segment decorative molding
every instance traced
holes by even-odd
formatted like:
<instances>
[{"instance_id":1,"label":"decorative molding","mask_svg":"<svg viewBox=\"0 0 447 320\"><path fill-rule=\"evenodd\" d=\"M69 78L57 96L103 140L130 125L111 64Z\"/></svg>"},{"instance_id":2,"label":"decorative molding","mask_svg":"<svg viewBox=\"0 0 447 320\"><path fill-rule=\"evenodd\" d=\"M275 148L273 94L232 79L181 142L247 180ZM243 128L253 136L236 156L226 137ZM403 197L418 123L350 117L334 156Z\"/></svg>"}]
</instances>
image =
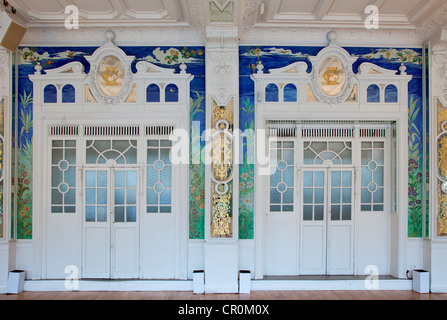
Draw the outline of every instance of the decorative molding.
<instances>
[{"instance_id":1,"label":"decorative molding","mask_svg":"<svg viewBox=\"0 0 447 320\"><path fill-rule=\"evenodd\" d=\"M153 27L132 26L126 27L117 26L112 28L117 36L113 43L118 46L146 46L167 45L177 46L186 45L190 46L194 45L201 46L204 44L204 34L200 20L195 19L193 23L192 27L172 27L168 26L164 27L159 26ZM77 30L68 30L64 28L58 28L54 27L42 28L33 27L28 29L20 45L25 46L97 46L104 42L104 33L111 27L93 27L83 28L81 27ZM200 16L201 12L198 5L194 5L188 9L196 14Z\"/></svg>"},{"instance_id":2,"label":"decorative molding","mask_svg":"<svg viewBox=\"0 0 447 320\"><path fill-rule=\"evenodd\" d=\"M124 51L113 44L113 40L115 36L114 32L108 31L107 36L108 40L105 45L99 48L90 56L85 56L85 58L90 64L90 71L86 79L87 82L94 97L97 102L111 104L122 103L128 96L132 87L133 77L131 69L131 63L135 60L135 56L127 56ZM108 95L104 93L98 81L98 74L100 66L108 57L117 58L124 68L116 71L123 73L124 70L124 78L121 89L119 91L116 95Z\"/></svg>"},{"instance_id":3,"label":"decorative molding","mask_svg":"<svg viewBox=\"0 0 447 320\"><path fill-rule=\"evenodd\" d=\"M223 23L233 22L233 16L234 4L233 0L210 0L209 2L210 16L210 20L212 23L217 22L225 22Z\"/></svg>"},{"instance_id":4,"label":"decorative molding","mask_svg":"<svg viewBox=\"0 0 447 320\"><path fill-rule=\"evenodd\" d=\"M11 86L10 81L11 83L11 67L12 69L11 60L11 56L9 51L5 49L0 49L0 100L5 96L9 96L10 94Z\"/></svg>"},{"instance_id":5,"label":"decorative molding","mask_svg":"<svg viewBox=\"0 0 447 320\"><path fill-rule=\"evenodd\" d=\"M238 199L232 195L238 195L238 174L237 165L234 164L235 154L237 147L233 132L239 125L238 121L239 63L238 28L233 26L206 26L206 76L207 114L206 128L210 131L209 139L211 144L210 152L211 158L211 164L207 170L206 179L206 224L206 239L215 241L220 239L232 240L237 239ZM223 6L229 3L222 1L218 3Z\"/></svg>"},{"instance_id":6,"label":"decorative molding","mask_svg":"<svg viewBox=\"0 0 447 320\"><path fill-rule=\"evenodd\" d=\"M432 39L431 46L431 72L432 76L430 80L432 81L431 88L433 96L437 97L442 105L447 108L447 28L440 31L438 39Z\"/></svg>"},{"instance_id":7,"label":"decorative molding","mask_svg":"<svg viewBox=\"0 0 447 320\"><path fill-rule=\"evenodd\" d=\"M426 41L447 24L447 3L446 3L434 13L427 18L421 25L414 30L409 32L409 39L417 39L421 41Z\"/></svg>"},{"instance_id":8,"label":"decorative molding","mask_svg":"<svg viewBox=\"0 0 447 320\"><path fill-rule=\"evenodd\" d=\"M35 110L42 111L57 105L60 109L63 105L73 111L83 111L86 105L90 106L87 110L94 111L112 105L129 104L134 106L141 105L154 105L154 102L147 102L147 85L156 84L160 89L158 106L163 103L180 105L184 110L189 110L190 81L195 77L186 72L187 66L184 62L179 65L180 72L176 73L174 68L163 68L146 61L140 61L135 64L136 72L132 73L131 66L136 57L126 55L124 51L113 43L114 33L110 31L106 33L108 40L104 45L96 49L91 56L83 56L90 64L90 70L88 74L84 74L84 65L79 61L70 62L58 68L44 70L38 61L35 66L35 73L28 76L33 83L33 95ZM71 84L75 90L75 103L62 103L62 94L61 89L67 84ZM57 86L57 101L53 103L44 103L44 88L49 84ZM178 100L167 102L165 88L168 83L176 86L178 91Z\"/></svg>"},{"instance_id":9,"label":"decorative molding","mask_svg":"<svg viewBox=\"0 0 447 320\"><path fill-rule=\"evenodd\" d=\"M353 57L344 49L335 43L335 33L329 33L328 38L331 42L315 56L308 56L312 71L307 73L308 63L300 60L282 68L270 69L268 73L264 73L262 62L258 63L256 70L250 77L255 83L255 97L257 103L273 105L285 102L284 86L291 83L297 88L297 96L295 101L291 101L295 106L298 102L298 108L306 108L310 103L322 106L332 106L337 105L362 107L366 105L367 97L367 89L369 85L374 84L381 86L383 91L386 85L393 84L398 88L399 95L398 102L393 105L398 108L402 107L408 108L406 95L401 93L408 90L407 86L412 77L405 72L406 67L401 65L399 71L386 69L368 62L362 63L358 68L358 74L353 73L352 67L358 57ZM271 83L278 87L278 101L266 101L266 89Z\"/></svg>"},{"instance_id":10,"label":"decorative molding","mask_svg":"<svg viewBox=\"0 0 447 320\"><path fill-rule=\"evenodd\" d=\"M219 104L224 105L230 97L238 94L238 53L238 45L237 28L225 28L207 27L207 43L206 54L207 60L206 64L207 72L207 95L213 95Z\"/></svg>"},{"instance_id":11,"label":"decorative molding","mask_svg":"<svg viewBox=\"0 0 447 320\"><path fill-rule=\"evenodd\" d=\"M339 104L345 102L351 93L354 86L354 74L352 68L352 64L358 59L350 56L348 52L342 48L332 43L331 44L319 52L316 57L307 57L312 64L312 71L310 75L310 85L315 96L320 102L330 104ZM333 57L337 58L342 63L345 76L345 82L340 93L334 96L330 96L326 94L320 84L319 74L322 63L327 59Z\"/></svg>"},{"instance_id":12,"label":"decorative molding","mask_svg":"<svg viewBox=\"0 0 447 320\"><path fill-rule=\"evenodd\" d=\"M249 24L243 24L241 30L240 45L258 45L261 43L264 45L317 46L325 46L327 43L325 36L329 30L333 30L337 32L338 44L342 46L381 46L404 47L418 47L423 45L423 40L419 38L411 37L412 30L402 29L387 29L369 30L362 28L348 28L316 27L312 28L306 27L295 27L253 26Z\"/></svg>"},{"instance_id":13,"label":"decorative molding","mask_svg":"<svg viewBox=\"0 0 447 320\"><path fill-rule=\"evenodd\" d=\"M256 14L258 0L247 0L243 1L242 2L241 0L239 12L240 10L239 32L240 37L243 37L246 33L251 31L254 27L254 25Z\"/></svg>"}]
</instances>

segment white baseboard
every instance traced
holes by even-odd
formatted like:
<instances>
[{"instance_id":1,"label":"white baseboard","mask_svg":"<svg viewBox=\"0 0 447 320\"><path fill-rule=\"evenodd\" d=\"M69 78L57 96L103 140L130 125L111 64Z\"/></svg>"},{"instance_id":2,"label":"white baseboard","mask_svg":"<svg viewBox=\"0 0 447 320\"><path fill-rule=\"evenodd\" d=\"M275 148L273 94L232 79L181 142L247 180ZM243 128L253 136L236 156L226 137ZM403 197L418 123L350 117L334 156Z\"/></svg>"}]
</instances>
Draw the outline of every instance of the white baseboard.
<instances>
[{"instance_id":1,"label":"white baseboard","mask_svg":"<svg viewBox=\"0 0 447 320\"><path fill-rule=\"evenodd\" d=\"M434 293L447 293L447 287L443 286L434 286L432 285L430 289L431 292Z\"/></svg>"},{"instance_id":2,"label":"white baseboard","mask_svg":"<svg viewBox=\"0 0 447 320\"><path fill-rule=\"evenodd\" d=\"M238 293L238 285L234 286L235 285L230 285L226 286L222 285L207 285L205 282L205 293Z\"/></svg>"},{"instance_id":3,"label":"white baseboard","mask_svg":"<svg viewBox=\"0 0 447 320\"><path fill-rule=\"evenodd\" d=\"M251 291L260 290L360 290L412 290L412 280L402 279L389 279L385 280L378 280L378 287L371 289L366 288L364 280L251 280L250 287ZM79 291L193 291L193 280L79 280ZM71 291L66 289L64 280L26 280L24 291ZM210 285L205 285L205 293L237 293L239 288L234 286ZM432 288L432 292L443 292L447 292L447 288ZM0 292L6 292L6 287L0 286Z\"/></svg>"},{"instance_id":4,"label":"white baseboard","mask_svg":"<svg viewBox=\"0 0 447 320\"><path fill-rule=\"evenodd\" d=\"M369 289L365 284L365 280L251 280L251 290L408 290L412 290L412 280L399 279L397 280L378 280L378 286L372 289Z\"/></svg>"},{"instance_id":5,"label":"white baseboard","mask_svg":"<svg viewBox=\"0 0 447 320\"><path fill-rule=\"evenodd\" d=\"M79 280L79 286L77 290L82 291L192 291L193 287L192 280L114 280ZM66 289L64 280L29 280L25 282L24 291L71 291L71 289Z\"/></svg>"},{"instance_id":6,"label":"white baseboard","mask_svg":"<svg viewBox=\"0 0 447 320\"><path fill-rule=\"evenodd\" d=\"M6 294L7 292L7 285L0 285L0 294Z\"/></svg>"}]
</instances>

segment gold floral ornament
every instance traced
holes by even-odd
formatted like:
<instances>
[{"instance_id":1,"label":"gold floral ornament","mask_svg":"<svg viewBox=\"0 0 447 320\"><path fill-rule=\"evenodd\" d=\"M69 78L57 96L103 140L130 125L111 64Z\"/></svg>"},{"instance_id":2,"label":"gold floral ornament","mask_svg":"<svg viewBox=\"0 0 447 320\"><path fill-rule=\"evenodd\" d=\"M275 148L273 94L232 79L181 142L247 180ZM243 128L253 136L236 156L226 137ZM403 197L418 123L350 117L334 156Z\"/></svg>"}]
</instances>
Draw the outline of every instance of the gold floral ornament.
<instances>
[{"instance_id":1,"label":"gold floral ornament","mask_svg":"<svg viewBox=\"0 0 447 320\"><path fill-rule=\"evenodd\" d=\"M233 127L233 98L225 106L219 106L213 99L212 106L211 125L213 132L211 144L211 157L212 189L212 198L211 237L232 237L232 209L231 204L233 164L233 135L232 131Z\"/></svg>"},{"instance_id":2,"label":"gold floral ornament","mask_svg":"<svg viewBox=\"0 0 447 320\"><path fill-rule=\"evenodd\" d=\"M443 135L440 139L438 146L438 167L440 176L444 179L447 179L447 135Z\"/></svg>"},{"instance_id":3,"label":"gold floral ornament","mask_svg":"<svg viewBox=\"0 0 447 320\"><path fill-rule=\"evenodd\" d=\"M223 133L219 133L213 137L212 150L212 165L213 175L216 180L221 181L226 181L231 176L232 166L232 138L227 134Z\"/></svg>"},{"instance_id":4,"label":"gold floral ornament","mask_svg":"<svg viewBox=\"0 0 447 320\"><path fill-rule=\"evenodd\" d=\"M447 235L447 195L440 192L439 195L439 205L440 211L438 217L438 235L440 236Z\"/></svg>"},{"instance_id":5,"label":"gold floral ornament","mask_svg":"<svg viewBox=\"0 0 447 320\"><path fill-rule=\"evenodd\" d=\"M231 209L230 202L231 194L229 193L225 195L219 195L215 193L213 195L213 206L212 229L212 235L217 236L231 236L230 228L231 224L231 218L229 213Z\"/></svg>"},{"instance_id":6,"label":"gold floral ornament","mask_svg":"<svg viewBox=\"0 0 447 320\"><path fill-rule=\"evenodd\" d=\"M447 132L446 128L447 124L447 109L443 107L441 103L438 100L437 105L437 116L438 150L438 207L437 228L437 232L438 236L447 236L447 194L442 191L441 186L444 181L441 179L447 180Z\"/></svg>"}]
</instances>

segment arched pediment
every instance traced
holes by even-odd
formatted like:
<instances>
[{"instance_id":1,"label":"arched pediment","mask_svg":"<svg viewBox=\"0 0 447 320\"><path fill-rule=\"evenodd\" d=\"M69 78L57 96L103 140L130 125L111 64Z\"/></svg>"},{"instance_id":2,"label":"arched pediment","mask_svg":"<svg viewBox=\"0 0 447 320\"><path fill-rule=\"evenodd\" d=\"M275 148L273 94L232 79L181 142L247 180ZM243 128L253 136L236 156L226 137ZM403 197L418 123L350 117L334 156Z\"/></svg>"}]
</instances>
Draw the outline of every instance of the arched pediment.
<instances>
[{"instance_id":1,"label":"arched pediment","mask_svg":"<svg viewBox=\"0 0 447 320\"><path fill-rule=\"evenodd\" d=\"M310 76L310 83L314 96L321 102L331 104L344 103L351 93L355 84L355 79L352 68L352 64L358 59L355 57L351 57L347 51L339 46L331 43L331 44L323 49L315 56L309 56L308 59L312 64L312 70Z\"/></svg>"},{"instance_id":2,"label":"arched pediment","mask_svg":"<svg viewBox=\"0 0 447 320\"><path fill-rule=\"evenodd\" d=\"M174 68L164 68L144 60L138 61L135 65L136 73L132 72L132 65L137 57L127 55L123 50L113 44L114 32L106 32L107 40L105 44L97 49L90 55L84 57L90 65L88 75L84 71L84 65L78 61L74 61L57 68L44 70L38 62L35 67L35 73L29 76L34 85L34 102L37 107L47 105L43 97L43 91L46 86L53 85L57 88L56 101L51 104L55 106L63 103L62 90L66 84L72 85L76 93L75 102L70 102L72 107L79 111L83 109L82 106L88 104L90 110L94 111L94 106L101 108L107 105L136 104L153 105L152 101L146 99L147 87L153 84L160 88L161 94L157 102L163 104L182 104L187 106L189 101L189 83L194 77L186 72L187 65L183 63L179 65L180 72L176 73ZM165 88L169 89L167 94Z\"/></svg>"}]
</instances>

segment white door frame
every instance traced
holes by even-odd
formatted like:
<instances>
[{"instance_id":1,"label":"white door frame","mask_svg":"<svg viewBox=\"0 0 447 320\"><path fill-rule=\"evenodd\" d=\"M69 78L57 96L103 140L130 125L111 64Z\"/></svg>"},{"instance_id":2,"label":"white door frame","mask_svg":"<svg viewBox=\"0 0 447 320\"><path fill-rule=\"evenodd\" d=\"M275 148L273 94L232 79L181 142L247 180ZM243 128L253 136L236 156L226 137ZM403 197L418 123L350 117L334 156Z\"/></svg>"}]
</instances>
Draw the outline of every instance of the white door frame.
<instances>
[{"instance_id":1,"label":"white door frame","mask_svg":"<svg viewBox=\"0 0 447 320\"><path fill-rule=\"evenodd\" d=\"M34 127L33 144L34 148L33 165L33 187L34 191L33 216L33 242L35 263L32 274L32 279L63 279L67 276L64 272L64 266L70 264L80 267L82 263L82 247L81 243L82 217L82 193L77 187L77 202L75 214L57 215L50 213L50 203L51 199L49 190L51 186L51 139L65 139L77 141L77 167L76 174L78 187L81 180L83 166L85 159L85 139L81 133L83 126L102 124L107 125L120 123L124 115L117 113L107 113L107 120L103 118L103 113L81 114L74 112L72 113L54 113L48 114L36 113L34 117ZM176 242L176 268L174 276L177 279L187 279L187 259L189 232L189 211L185 209L183 203L187 203L189 198L189 165L181 163L175 166L172 176L172 184L178 186L172 196L172 206L176 208L175 224ZM49 273L47 230L49 221L55 218L62 223L69 221L76 237L72 246L73 253L67 262L55 272ZM183 129L188 133L190 123L183 108L173 108L167 107L167 111L155 113L155 110L147 110L143 113L135 112L126 115L126 125L135 124L140 126L141 136L134 138L140 141L146 141L149 137L144 135L144 126L156 126L166 124L173 125L175 129ZM50 137L50 126L59 125L67 126L72 125L79 126L80 135L72 136L60 136ZM143 159L138 159L138 165L146 161L143 154ZM189 141L187 141L185 148L189 148ZM100 137L106 139L112 138L109 136Z\"/></svg>"},{"instance_id":2,"label":"white door frame","mask_svg":"<svg viewBox=\"0 0 447 320\"><path fill-rule=\"evenodd\" d=\"M398 112L375 112L367 109L363 112L350 112L340 106L340 112L331 115L332 107L326 105L326 111L320 112L306 112L300 111L295 107L288 105L284 105L261 103L256 107L255 121L258 132L268 132L267 121L272 120L289 120L293 119L308 120L340 120L355 121L360 120L369 121L374 120L396 122L396 160L399 165L396 169L397 185L396 201L398 205L397 212L391 212L391 229L394 235L390 240L390 274L399 278L405 278L405 247L407 239L407 214L408 193L407 189L408 183L408 112L407 99L404 100ZM264 173L268 171L268 163L263 163L261 155L268 150L268 140L265 134L257 134L255 146L256 157L254 183L255 187L255 269L255 279L262 279L265 274L265 258L266 240L265 236L266 224L266 211L268 207L267 187L269 186L269 176ZM356 254L354 254L354 266L356 263Z\"/></svg>"}]
</instances>

